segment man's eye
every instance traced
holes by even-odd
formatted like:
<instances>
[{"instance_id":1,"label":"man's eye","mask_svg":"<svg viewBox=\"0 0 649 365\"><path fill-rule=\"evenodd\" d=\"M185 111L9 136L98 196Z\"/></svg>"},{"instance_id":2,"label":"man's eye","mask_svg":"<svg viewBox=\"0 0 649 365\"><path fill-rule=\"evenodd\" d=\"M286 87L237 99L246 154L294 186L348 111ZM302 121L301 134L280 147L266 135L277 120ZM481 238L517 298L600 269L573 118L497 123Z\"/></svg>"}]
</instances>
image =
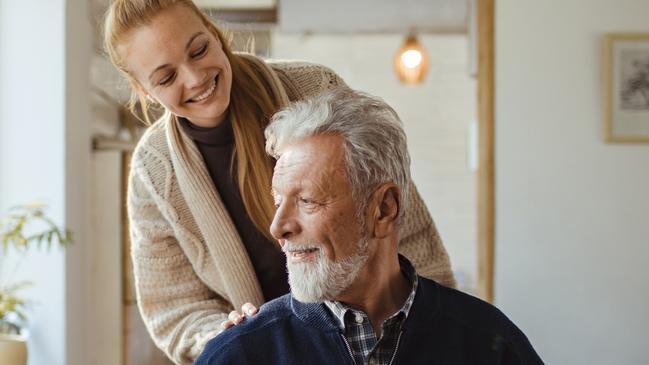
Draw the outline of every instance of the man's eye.
<instances>
[{"instance_id":1,"label":"man's eye","mask_svg":"<svg viewBox=\"0 0 649 365\"><path fill-rule=\"evenodd\" d=\"M166 85L170 84L173 80L175 76L175 73L172 73L168 75L161 80L159 82L160 85Z\"/></svg>"},{"instance_id":2,"label":"man's eye","mask_svg":"<svg viewBox=\"0 0 649 365\"><path fill-rule=\"evenodd\" d=\"M315 204L317 203L313 200L306 198L300 198L300 202L304 204L311 205Z\"/></svg>"},{"instance_id":3,"label":"man's eye","mask_svg":"<svg viewBox=\"0 0 649 365\"><path fill-rule=\"evenodd\" d=\"M192 58L196 58L201 56L205 54L208 48L208 44L207 43L200 48L200 49L193 53L191 55Z\"/></svg>"}]
</instances>

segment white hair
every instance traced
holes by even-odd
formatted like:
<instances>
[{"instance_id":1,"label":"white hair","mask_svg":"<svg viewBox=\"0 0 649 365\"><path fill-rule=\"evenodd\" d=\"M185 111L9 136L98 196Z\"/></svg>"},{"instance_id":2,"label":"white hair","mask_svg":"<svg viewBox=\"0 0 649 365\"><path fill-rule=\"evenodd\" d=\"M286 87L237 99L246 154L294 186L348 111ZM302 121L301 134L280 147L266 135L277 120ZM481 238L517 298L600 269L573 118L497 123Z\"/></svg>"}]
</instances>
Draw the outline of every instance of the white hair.
<instances>
[{"instance_id":1,"label":"white hair","mask_svg":"<svg viewBox=\"0 0 649 365\"><path fill-rule=\"evenodd\" d=\"M303 244L286 241L281 249L287 254L287 269L289 276L289 283L292 295L299 301L305 303L315 303L334 299L354 282L365 265L369 257L368 250L369 241L366 236L358 241L354 254L339 261L334 261L325 256L322 244ZM289 257L289 252L295 250L304 250L307 249L316 249L315 262L307 262L293 263Z\"/></svg>"},{"instance_id":2,"label":"white hair","mask_svg":"<svg viewBox=\"0 0 649 365\"><path fill-rule=\"evenodd\" d=\"M328 90L311 99L296 102L276 113L265 131L267 153L278 160L285 147L301 139L317 135L341 135L344 139L345 156L347 177L350 184L357 211L357 218L362 220L369 198L378 186L387 183L395 183L401 189L401 200L399 216L402 219L407 204L410 179L410 158L407 150L406 137L400 120L396 112L382 99L345 87Z\"/></svg>"}]
</instances>

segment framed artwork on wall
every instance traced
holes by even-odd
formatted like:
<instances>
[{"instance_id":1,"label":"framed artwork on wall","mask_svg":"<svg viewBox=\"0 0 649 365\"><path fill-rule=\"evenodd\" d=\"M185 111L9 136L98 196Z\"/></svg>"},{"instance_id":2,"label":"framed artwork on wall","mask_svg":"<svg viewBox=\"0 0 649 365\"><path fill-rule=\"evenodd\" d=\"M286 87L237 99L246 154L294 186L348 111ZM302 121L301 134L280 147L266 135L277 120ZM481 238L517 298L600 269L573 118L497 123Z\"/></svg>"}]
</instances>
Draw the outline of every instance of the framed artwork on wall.
<instances>
[{"instance_id":1,"label":"framed artwork on wall","mask_svg":"<svg viewBox=\"0 0 649 365\"><path fill-rule=\"evenodd\" d=\"M605 36L604 49L604 113L606 142L612 142L649 143L649 33L610 33Z\"/></svg>"}]
</instances>

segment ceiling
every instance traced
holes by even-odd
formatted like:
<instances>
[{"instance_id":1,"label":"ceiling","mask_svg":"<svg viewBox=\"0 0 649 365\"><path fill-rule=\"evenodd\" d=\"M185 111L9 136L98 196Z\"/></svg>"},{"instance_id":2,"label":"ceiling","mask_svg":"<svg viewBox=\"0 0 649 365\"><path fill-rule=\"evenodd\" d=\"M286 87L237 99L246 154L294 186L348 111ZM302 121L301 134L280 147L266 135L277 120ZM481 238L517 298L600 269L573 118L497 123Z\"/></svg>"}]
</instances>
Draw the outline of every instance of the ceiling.
<instances>
[{"instance_id":1,"label":"ceiling","mask_svg":"<svg viewBox=\"0 0 649 365\"><path fill-rule=\"evenodd\" d=\"M274 8L278 2L276 0L193 0L195 4L202 8L223 9L261 9Z\"/></svg>"},{"instance_id":2,"label":"ceiling","mask_svg":"<svg viewBox=\"0 0 649 365\"><path fill-rule=\"evenodd\" d=\"M319 33L379 33L396 32L403 33L413 30L431 33L467 33L467 16L470 4L478 0L312 0L193 0L200 7L214 10L211 14L218 18L218 10L250 12L260 10L277 10L277 25L280 30L286 32ZM110 0L90 0L93 20L99 22ZM250 18L244 15L242 19Z\"/></svg>"},{"instance_id":3,"label":"ceiling","mask_svg":"<svg viewBox=\"0 0 649 365\"><path fill-rule=\"evenodd\" d=\"M200 7L213 10L213 17L218 18L218 10L240 10L245 11L277 9L277 24L280 30L286 32L321 33L377 33L396 32L403 33L413 30L432 33L466 33L469 4L477 0L310 0L194 0Z\"/></svg>"},{"instance_id":4,"label":"ceiling","mask_svg":"<svg viewBox=\"0 0 649 365\"><path fill-rule=\"evenodd\" d=\"M468 3L473 0L332 0L325 1L318 0L281 0L278 7L278 23L280 30L287 32L360 33L407 32L412 29L421 32L450 33L467 33L467 25Z\"/></svg>"}]
</instances>

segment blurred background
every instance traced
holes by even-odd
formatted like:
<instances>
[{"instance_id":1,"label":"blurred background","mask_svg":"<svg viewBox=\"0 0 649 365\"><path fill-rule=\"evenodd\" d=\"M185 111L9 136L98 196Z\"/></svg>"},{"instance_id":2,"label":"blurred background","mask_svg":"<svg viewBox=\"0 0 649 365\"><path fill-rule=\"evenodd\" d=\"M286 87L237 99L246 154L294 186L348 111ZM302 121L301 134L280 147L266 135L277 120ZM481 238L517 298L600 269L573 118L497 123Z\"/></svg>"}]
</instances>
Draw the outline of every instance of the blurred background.
<instances>
[{"instance_id":1,"label":"blurred background","mask_svg":"<svg viewBox=\"0 0 649 365\"><path fill-rule=\"evenodd\" d=\"M605 143L604 128L603 36L610 32L649 32L648 0L402 0L195 0L233 38L235 49L251 51L265 58L306 60L331 67L352 87L384 98L400 114L408 137L413 178L436 223L451 258L459 289L494 303L522 329L547 364L648 364L646 329L649 325L649 144ZM101 41L101 21L109 0L0 0L0 210L37 200L47 205L50 216L75 232L75 244L66 250L31 250L16 274L35 283L26 293L36 302L29 309L29 364L170 364L151 342L138 314L130 271L128 232L124 200L129 154L145 127L124 108L131 89L104 57ZM414 59L402 55L409 49L420 50ZM0 251L7 261L19 260L10 253Z\"/></svg>"}]
</instances>

